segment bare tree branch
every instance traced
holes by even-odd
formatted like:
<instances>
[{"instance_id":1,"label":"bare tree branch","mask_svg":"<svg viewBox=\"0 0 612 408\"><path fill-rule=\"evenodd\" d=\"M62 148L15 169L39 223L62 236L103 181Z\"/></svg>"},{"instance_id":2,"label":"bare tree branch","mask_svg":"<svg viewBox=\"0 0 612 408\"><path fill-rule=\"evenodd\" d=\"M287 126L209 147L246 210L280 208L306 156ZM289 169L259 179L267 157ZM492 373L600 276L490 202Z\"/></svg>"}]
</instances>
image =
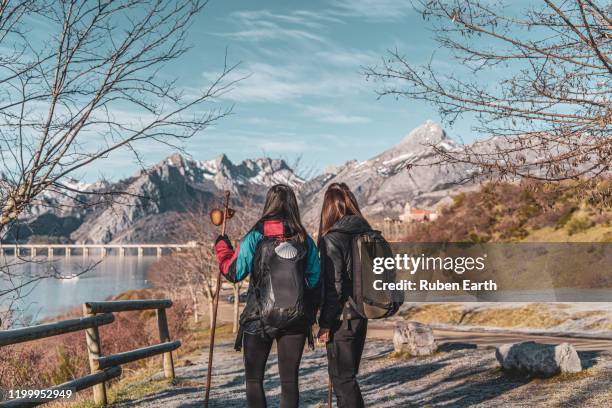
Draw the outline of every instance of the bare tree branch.
<instances>
[{"instance_id":1,"label":"bare tree branch","mask_svg":"<svg viewBox=\"0 0 612 408\"><path fill-rule=\"evenodd\" d=\"M486 142L449 150L435 147L440 163L463 163L475 166L474 177L503 178L529 178L553 181L597 176L609 173L612 154L612 44L611 5L593 0L547 1L540 5L534 4L518 15L506 1L454 0L414 1L425 21L432 24L436 42L450 55L457 69L450 73L439 68L434 58L426 65L415 64L397 50L390 51L380 65L364 69L366 77L381 84L379 94L427 102L437 108L445 122L451 125L462 118L475 122L472 130L486 137Z\"/></svg>"}]
</instances>

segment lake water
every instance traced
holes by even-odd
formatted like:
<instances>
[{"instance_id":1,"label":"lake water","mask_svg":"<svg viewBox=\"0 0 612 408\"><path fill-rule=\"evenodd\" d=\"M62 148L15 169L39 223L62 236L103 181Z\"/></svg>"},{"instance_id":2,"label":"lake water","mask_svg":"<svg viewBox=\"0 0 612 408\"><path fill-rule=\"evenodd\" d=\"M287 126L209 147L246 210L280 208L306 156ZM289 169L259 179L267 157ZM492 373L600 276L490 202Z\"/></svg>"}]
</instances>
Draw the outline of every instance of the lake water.
<instances>
[{"instance_id":1,"label":"lake water","mask_svg":"<svg viewBox=\"0 0 612 408\"><path fill-rule=\"evenodd\" d=\"M11 273L24 277L30 277L39 276L48 272L50 268L54 268L65 277L70 277L86 271L78 276L65 279L57 279L51 278L41 280L22 291L23 298L17 305L18 309L22 310L21 315L28 320L38 321L60 314L76 307L80 307L84 302L105 300L109 297L129 290L149 287L148 276L149 267L158 259L154 256L145 256L141 257L133 256L108 256L102 259L74 257L70 258L61 257L55 258L52 262L48 262L43 258L37 262L24 262L19 265L11 266ZM6 287L7 283L0 281L0 286Z\"/></svg>"}]
</instances>

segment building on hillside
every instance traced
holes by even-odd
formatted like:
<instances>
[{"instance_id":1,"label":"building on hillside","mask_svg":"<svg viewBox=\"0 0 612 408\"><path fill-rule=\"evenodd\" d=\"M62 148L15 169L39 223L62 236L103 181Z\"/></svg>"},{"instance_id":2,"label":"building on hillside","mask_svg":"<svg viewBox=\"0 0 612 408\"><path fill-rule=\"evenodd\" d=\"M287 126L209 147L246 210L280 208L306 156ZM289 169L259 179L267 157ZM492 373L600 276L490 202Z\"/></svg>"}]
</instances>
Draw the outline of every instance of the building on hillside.
<instances>
[{"instance_id":1,"label":"building on hillside","mask_svg":"<svg viewBox=\"0 0 612 408\"><path fill-rule=\"evenodd\" d=\"M408 223L415 222L423 222L434 221L438 217L438 213L435 211L413 207L408 203L406 203L403 214L400 215L399 218L402 222Z\"/></svg>"}]
</instances>

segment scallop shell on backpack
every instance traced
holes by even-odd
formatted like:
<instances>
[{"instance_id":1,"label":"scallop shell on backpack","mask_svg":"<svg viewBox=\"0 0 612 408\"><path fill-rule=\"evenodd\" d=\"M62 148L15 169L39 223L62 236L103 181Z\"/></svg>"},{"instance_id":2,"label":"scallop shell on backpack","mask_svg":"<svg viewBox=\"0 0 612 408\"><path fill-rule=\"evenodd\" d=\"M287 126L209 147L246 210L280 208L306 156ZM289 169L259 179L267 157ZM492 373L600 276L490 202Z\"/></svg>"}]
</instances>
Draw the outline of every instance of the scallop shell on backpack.
<instances>
[{"instance_id":1,"label":"scallop shell on backpack","mask_svg":"<svg viewBox=\"0 0 612 408\"><path fill-rule=\"evenodd\" d=\"M292 244L287 242L283 242L275 248L275 251L277 255L281 258L286 259L291 259L295 258L298 254L298 250Z\"/></svg>"}]
</instances>

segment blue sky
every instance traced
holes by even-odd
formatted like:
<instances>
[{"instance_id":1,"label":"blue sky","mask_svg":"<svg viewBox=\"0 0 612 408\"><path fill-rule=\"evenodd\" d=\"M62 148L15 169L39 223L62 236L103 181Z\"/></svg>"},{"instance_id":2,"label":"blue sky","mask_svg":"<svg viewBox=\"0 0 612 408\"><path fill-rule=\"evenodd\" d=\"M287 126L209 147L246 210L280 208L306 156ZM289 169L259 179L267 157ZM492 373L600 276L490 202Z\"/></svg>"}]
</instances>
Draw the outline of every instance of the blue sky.
<instances>
[{"instance_id":1,"label":"blue sky","mask_svg":"<svg viewBox=\"0 0 612 408\"><path fill-rule=\"evenodd\" d=\"M185 150L196 159L209 159L225 152L233 162L262 156L283 157L291 161L300 155L305 168L318 170L353 159L367 159L399 142L408 132L428 119L441 121L435 109L420 102L377 97L374 84L367 82L361 71L362 67L377 64L388 49L399 48L411 62L425 63L435 54L434 62L443 68L455 69L441 50L437 50L427 25L406 0L324 0L304 2L282 1L212 0L194 24L189 37L192 48L181 60L167 67L166 74L176 76L180 87L204 88L222 67L227 48L229 63L242 63L235 75L247 77L221 98L221 104L234 106L232 115L184 144ZM115 179L131 175L138 167L128 152L120 152L96 164L84 177L94 179L101 175ZM146 164L153 164L171 153L166 146L141 146ZM469 123L460 122L447 131L453 137L470 141Z\"/></svg>"}]
</instances>

